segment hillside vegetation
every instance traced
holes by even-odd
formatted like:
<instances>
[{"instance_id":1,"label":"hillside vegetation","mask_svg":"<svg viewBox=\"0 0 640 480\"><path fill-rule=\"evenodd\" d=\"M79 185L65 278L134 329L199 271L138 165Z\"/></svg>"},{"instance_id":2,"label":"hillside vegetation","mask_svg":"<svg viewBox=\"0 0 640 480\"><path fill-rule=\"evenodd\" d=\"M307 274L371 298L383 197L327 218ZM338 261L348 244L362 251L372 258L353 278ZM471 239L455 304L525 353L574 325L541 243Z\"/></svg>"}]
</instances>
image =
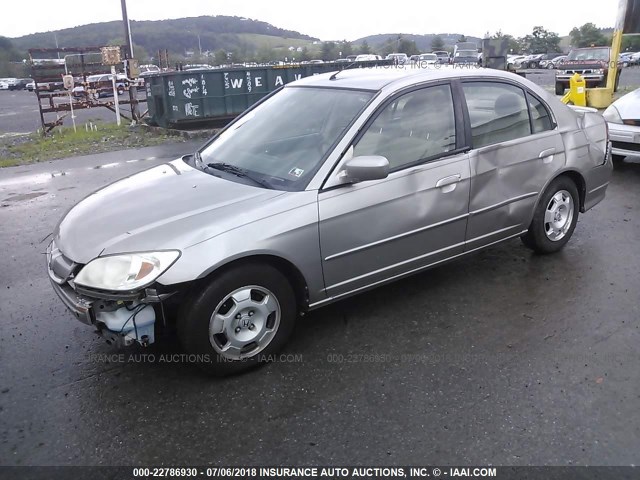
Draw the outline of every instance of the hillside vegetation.
<instances>
[{"instance_id":1,"label":"hillside vegetation","mask_svg":"<svg viewBox=\"0 0 640 480\"><path fill-rule=\"evenodd\" d=\"M262 48L271 48L308 45L317 39L298 32L279 28L265 22L240 17L222 16L203 16L198 17L153 21L131 21L132 36L137 51L136 56L152 56L159 50L167 49L170 53L182 55L187 51L198 52L215 51L219 50L243 52L252 55ZM125 43L122 21L113 21L73 27L53 32L36 33L11 39L14 49L24 52L30 48L50 48L56 46L56 39L60 47L87 46L96 46Z\"/></svg>"}]
</instances>

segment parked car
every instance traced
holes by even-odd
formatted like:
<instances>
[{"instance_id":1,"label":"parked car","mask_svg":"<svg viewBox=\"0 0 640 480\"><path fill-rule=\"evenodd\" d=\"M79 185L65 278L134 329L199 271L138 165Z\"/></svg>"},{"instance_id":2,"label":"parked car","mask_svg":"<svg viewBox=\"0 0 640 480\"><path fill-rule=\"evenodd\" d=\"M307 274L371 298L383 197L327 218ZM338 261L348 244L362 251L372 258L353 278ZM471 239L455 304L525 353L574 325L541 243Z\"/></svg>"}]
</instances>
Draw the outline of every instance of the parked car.
<instances>
[{"instance_id":1,"label":"parked car","mask_svg":"<svg viewBox=\"0 0 640 480\"><path fill-rule=\"evenodd\" d=\"M360 54L355 58L355 62L374 61L378 60L378 56L373 54Z\"/></svg>"},{"instance_id":2,"label":"parked car","mask_svg":"<svg viewBox=\"0 0 640 480\"><path fill-rule=\"evenodd\" d=\"M35 89L36 88L35 81L30 81L32 82L27 83L26 88L29 92L33 92Z\"/></svg>"},{"instance_id":3,"label":"parked car","mask_svg":"<svg viewBox=\"0 0 640 480\"><path fill-rule=\"evenodd\" d=\"M28 83L32 80L31 79L19 78L11 78L7 79L4 79L8 85L8 89L11 90L21 90L25 88L27 83Z\"/></svg>"},{"instance_id":4,"label":"parked car","mask_svg":"<svg viewBox=\"0 0 640 480\"><path fill-rule=\"evenodd\" d=\"M140 77L145 77L161 73L161 69L156 65L152 64L143 64L145 65L140 65L139 69L140 73Z\"/></svg>"},{"instance_id":5,"label":"parked car","mask_svg":"<svg viewBox=\"0 0 640 480\"><path fill-rule=\"evenodd\" d=\"M439 64L438 58L436 54L432 53L428 53L426 54L422 54L418 56L418 58L417 63L421 66L430 66Z\"/></svg>"},{"instance_id":6,"label":"parked car","mask_svg":"<svg viewBox=\"0 0 640 480\"><path fill-rule=\"evenodd\" d=\"M512 56L507 56L507 70L512 71L520 69L522 60L524 60L525 56L521 55L510 55Z\"/></svg>"},{"instance_id":7,"label":"parked car","mask_svg":"<svg viewBox=\"0 0 640 480\"><path fill-rule=\"evenodd\" d=\"M551 69L558 68L558 66L566 60L567 56L565 55L559 55L547 60L543 60L539 63L541 68Z\"/></svg>"},{"instance_id":8,"label":"parked car","mask_svg":"<svg viewBox=\"0 0 640 480\"><path fill-rule=\"evenodd\" d=\"M80 321L94 327L116 345L154 343L155 329L174 324L186 350L203 369L215 374L236 373L269 360L290 338L298 312L305 312L516 237L538 253L555 253L564 247L572 235L579 215L603 200L612 170L605 119L588 109L572 109L529 80L507 72L484 69L355 69L308 77L291 83L246 111L198 151L118 181L89 196L67 212L55 228L47 253L48 273L55 291Z\"/></svg>"},{"instance_id":9,"label":"parked car","mask_svg":"<svg viewBox=\"0 0 640 480\"><path fill-rule=\"evenodd\" d=\"M530 55L527 55L521 62L521 67L525 69L530 69L528 68L534 69L538 68L540 63L542 60L543 54L534 54Z\"/></svg>"},{"instance_id":10,"label":"parked car","mask_svg":"<svg viewBox=\"0 0 640 480\"><path fill-rule=\"evenodd\" d=\"M618 62L623 68L627 68L631 63L632 62L630 53L621 53L618 58Z\"/></svg>"},{"instance_id":11,"label":"parked car","mask_svg":"<svg viewBox=\"0 0 640 480\"><path fill-rule=\"evenodd\" d=\"M433 51L432 53L436 55L438 59L438 63L441 64L449 64L450 62L450 56L449 52L445 51Z\"/></svg>"},{"instance_id":12,"label":"parked car","mask_svg":"<svg viewBox=\"0 0 640 480\"><path fill-rule=\"evenodd\" d=\"M454 54L452 62L454 64L476 65L478 62L478 54L477 50L466 50L458 49Z\"/></svg>"},{"instance_id":13,"label":"parked car","mask_svg":"<svg viewBox=\"0 0 640 480\"><path fill-rule=\"evenodd\" d=\"M631 64L634 65L639 65L640 63L640 52L635 52L637 53L632 53L630 56Z\"/></svg>"},{"instance_id":14,"label":"parked car","mask_svg":"<svg viewBox=\"0 0 640 480\"><path fill-rule=\"evenodd\" d=\"M569 80L575 73L579 73L584 79L588 87L602 87L606 86L607 78L609 67L611 47L589 47L587 48L577 48L571 50L566 60L562 63L562 67L556 71L555 86L555 91L556 95L563 95L565 90L569 87ZM614 91L617 91L621 70L617 70L614 86Z\"/></svg>"},{"instance_id":15,"label":"parked car","mask_svg":"<svg viewBox=\"0 0 640 480\"><path fill-rule=\"evenodd\" d=\"M18 81L18 79L16 78L11 77L7 78L1 78L0 81L1 82L7 85L5 89L10 90L14 90L15 86Z\"/></svg>"},{"instance_id":16,"label":"parked car","mask_svg":"<svg viewBox=\"0 0 640 480\"><path fill-rule=\"evenodd\" d=\"M89 95L96 99L108 96L113 96L112 74L99 74L87 77L86 82L76 81L76 86L73 88L72 93L74 97L81 97ZM118 95L123 95L128 88L127 77L123 74L116 74L116 88Z\"/></svg>"},{"instance_id":17,"label":"parked car","mask_svg":"<svg viewBox=\"0 0 640 480\"><path fill-rule=\"evenodd\" d=\"M0 79L0 90L9 90L9 83L4 79Z\"/></svg>"},{"instance_id":18,"label":"parked car","mask_svg":"<svg viewBox=\"0 0 640 480\"><path fill-rule=\"evenodd\" d=\"M612 143L612 152L614 160L622 160L625 156L640 155L640 89L636 89L620 98L607 108L603 114L608 123L609 129L610 139Z\"/></svg>"},{"instance_id":19,"label":"parked car","mask_svg":"<svg viewBox=\"0 0 640 480\"><path fill-rule=\"evenodd\" d=\"M409 63L409 59L407 55L404 53L391 53L386 56L387 61L388 60L392 60L395 64L399 65L403 65Z\"/></svg>"},{"instance_id":20,"label":"parked car","mask_svg":"<svg viewBox=\"0 0 640 480\"><path fill-rule=\"evenodd\" d=\"M44 82L38 83L38 91L48 92L52 92L64 89L64 85L62 81L55 81L53 82Z\"/></svg>"}]
</instances>

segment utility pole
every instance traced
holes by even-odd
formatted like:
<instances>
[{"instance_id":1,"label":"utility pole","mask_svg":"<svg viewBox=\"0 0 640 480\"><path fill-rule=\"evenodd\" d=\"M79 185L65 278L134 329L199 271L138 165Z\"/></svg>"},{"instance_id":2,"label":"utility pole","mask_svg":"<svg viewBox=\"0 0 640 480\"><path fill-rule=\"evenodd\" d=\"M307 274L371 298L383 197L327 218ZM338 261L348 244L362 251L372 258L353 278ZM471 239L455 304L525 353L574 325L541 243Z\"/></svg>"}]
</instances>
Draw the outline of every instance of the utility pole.
<instances>
[{"instance_id":1,"label":"utility pole","mask_svg":"<svg viewBox=\"0 0 640 480\"><path fill-rule=\"evenodd\" d=\"M134 56L133 44L131 34L130 24L127 13L126 0L121 0L121 4L123 20L125 32L125 38L128 50L128 57L132 60ZM137 122L139 119L137 96L137 87L134 85L129 85L129 91L130 103L132 119ZM127 70L126 72L127 78L130 78L129 68L129 64L127 61Z\"/></svg>"}]
</instances>

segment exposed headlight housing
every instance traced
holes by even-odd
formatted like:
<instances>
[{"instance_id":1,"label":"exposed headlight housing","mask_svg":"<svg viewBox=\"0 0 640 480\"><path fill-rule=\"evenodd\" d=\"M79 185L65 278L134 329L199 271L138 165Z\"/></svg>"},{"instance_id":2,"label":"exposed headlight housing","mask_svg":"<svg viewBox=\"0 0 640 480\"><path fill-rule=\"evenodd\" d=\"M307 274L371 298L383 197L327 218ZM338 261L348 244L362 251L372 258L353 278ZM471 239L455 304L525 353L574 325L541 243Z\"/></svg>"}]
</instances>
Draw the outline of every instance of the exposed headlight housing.
<instances>
[{"instance_id":1,"label":"exposed headlight housing","mask_svg":"<svg viewBox=\"0 0 640 480\"><path fill-rule=\"evenodd\" d=\"M592 70L592 73L597 74L604 74L604 69L596 69Z\"/></svg>"},{"instance_id":2,"label":"exposed headlight housing","mask_svg":"<svg viewBox=\"0 0 640 480\"><path fill-rule=\"evenodd\" d=\"M603 116L607 121L608 122L618 124L623 124L623 121L617 109L614 105L611 105L604 111Z\"/></svg>"},{"instance_id":3,"label":"exposed headlight housing","mask_svg":"<svg viewBox=\"0 0 640 480\"><path fill-rule=\"evenodd\" d=\"M558 70L558 74L562 75L566 75L567 74L567 70Z\"/></svg>"},{"instance_id":4,"label":"exposed headlight housing","mask_svg":"<svg viewBox=\"0 0 640 480\"><path fill-rule=\"evenodd\" d=\"M122 254L99 257L91 261L79 272L74 281L78 285L95 289L111 291L133 291L141 289L151 284L179 258L181 252L174 250L169 251L147 252Z\"/></svg>"}]
</instances>

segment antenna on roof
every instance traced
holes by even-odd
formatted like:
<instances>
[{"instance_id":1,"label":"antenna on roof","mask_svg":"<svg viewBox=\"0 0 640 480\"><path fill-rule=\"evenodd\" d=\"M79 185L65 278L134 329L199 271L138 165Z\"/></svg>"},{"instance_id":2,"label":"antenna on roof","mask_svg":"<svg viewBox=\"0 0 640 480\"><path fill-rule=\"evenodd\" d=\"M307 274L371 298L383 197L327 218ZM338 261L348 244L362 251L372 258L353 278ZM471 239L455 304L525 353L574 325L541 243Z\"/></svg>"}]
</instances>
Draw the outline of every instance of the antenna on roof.
<instances>
[{"instance_id":1,"label":"antenna on roof","mask_svg":"<svg viewBox=\"0 0 640 480\"><path fill-rule=\"evenodd\" d=\"M352 63L342 69L337 71L332 75L330 76L329 80L336 80L338 74L345 70L347 70L356 65L356 62L352 62Z\"/></svg>"}]
</instances>

